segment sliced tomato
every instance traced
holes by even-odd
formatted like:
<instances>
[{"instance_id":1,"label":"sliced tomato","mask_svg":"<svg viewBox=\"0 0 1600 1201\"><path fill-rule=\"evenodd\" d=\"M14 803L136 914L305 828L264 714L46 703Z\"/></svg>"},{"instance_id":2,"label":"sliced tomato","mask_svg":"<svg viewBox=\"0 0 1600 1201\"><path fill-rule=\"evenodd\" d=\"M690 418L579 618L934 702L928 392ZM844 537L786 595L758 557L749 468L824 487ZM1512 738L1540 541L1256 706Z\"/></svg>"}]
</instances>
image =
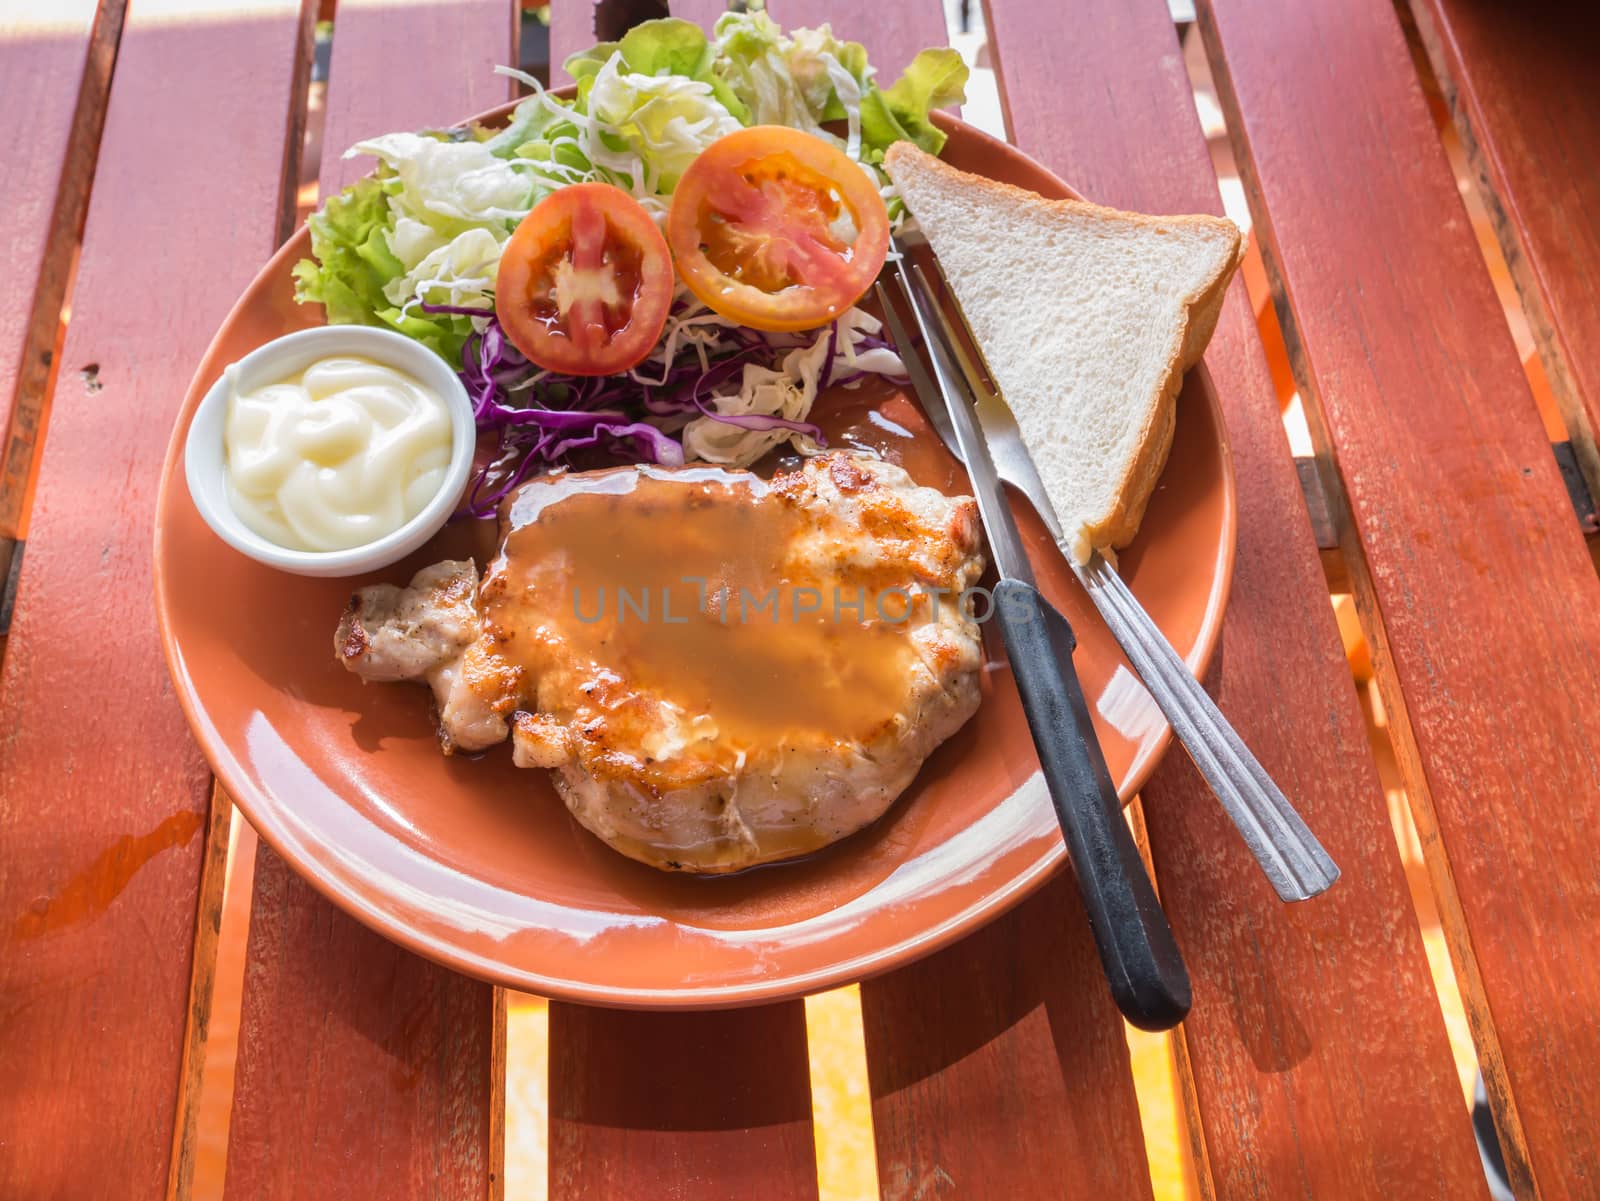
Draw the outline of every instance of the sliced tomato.
<instances>
[{"instance_id":1,"label":"sliced tomato","mask_svg":"<svg viewBox=\"0 0 1600 1201\"><path fill-rule=\"evenodd\" d=\"M696 157L676 185L666 231L681 278L693 293L718 313L755 328L772 331L802 330L823 325L853 305L872 284L885 260L890 235L886 207L873 180L861 166L821 138L783 126L755 126L727 134Z\"/></svg>"},{"instance_id":2,"label":"sliced tomato","mask_svg":"<svg viewBox=\"0 0 1600 1201\"><path fill-rule=\"evenodd\" d=\"M617 374L639 363L659 341L670 309L674 285L672 263L667 244L652 218L627 192L606 183L584 183L557 189L524 218L506 245L499 265L495 295L497 317L507 336L534 364L571 376Z\"/></svg>"}]
</instances>

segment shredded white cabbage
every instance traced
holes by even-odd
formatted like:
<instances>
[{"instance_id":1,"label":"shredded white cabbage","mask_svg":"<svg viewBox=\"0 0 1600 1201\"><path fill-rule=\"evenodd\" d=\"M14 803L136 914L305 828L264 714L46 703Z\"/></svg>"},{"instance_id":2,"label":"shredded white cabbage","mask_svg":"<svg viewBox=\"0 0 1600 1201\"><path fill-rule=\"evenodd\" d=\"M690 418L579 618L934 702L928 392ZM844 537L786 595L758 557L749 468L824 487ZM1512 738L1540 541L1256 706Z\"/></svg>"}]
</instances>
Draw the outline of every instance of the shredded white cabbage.
<instances>
[{"instance_id":1,"label":"shredded white cabbage","mask_svg":"<svg viewBox=\"0 0 1600 1201\"><path fill-rule=\"evenodd\" d=\"M486 229L473 228L425 254L406 275L390 281L384 287L385 297L406 312L426 298L434 303L470 305L493 287L505 239Z\"/></svg>"},{"instance_id":2,"label":"shredded white cabbage","mask_svg":"<svg viewBox=\"0 0 1600 1201\"><path fill-rule=\"evenodd\" d=\"M666 321L662 340L641 365L631 369L628 373L633 380L644 385L659 386L666 382L678 353L680 343L691 346L696 352L702 372L709 368L712 356L708 348L718 349L726 339L725 331L738 328L738 323L716 313L698 301L680 284L676 289L675 310Z\"/></svg>"},{"instance_id":3,"label":"shredded white cabbage","mask_svg":"<svg viewBox=\"0 0 1600 1201\"><path fill-rule=\"evenodd\" d=\"M403 131L363 141L346 151L345 157L366 154L375 155L393 169L401 185L390 194L390 206L397 216L404 215L426 222L434 216L472 223L518 221L533 207L535 189L526 169L532 164L497 157L482 143L471 141L447 141Z\"/></svg>"},{"instance_id":4,"label":"shredded white cabbage","mask_svg":"<svg viewBox=\"0 0 1600 1201\"><path fill-rule=\"evenodd\" d=\"M634 195L658 223L664 223L677 177L707 145L741 126L704 83L678 76L648 76L627 72L620 52L615 52L593 78L586 115L553 101L531 76L506 70L536 89L505 132L490 141L452 141L406 132L368 139L350 148L345 155L375 154L393 171L398 183L387 199L394 222L387 244L406 272L384 285L384 296L405 314L424 302L488 308L501 253L516 225L544 195L563 185L597 179L619 185ZM495 151L518 147L537 132L553 154L566 145L592 166L585 170L554 158L500 157ZM550 128L569 125L575 133L550 135Z\"/></svg>"},{"instance_id":5,"label":"shredded white cabbage","mask_svg":"<svg viewBox=\"0 0 1600 1201\"><path fill-rule=\"evenodd\" d=\"M692 161L715 140L743 126L713 95L709 84L678 76L647 76L625 71L621 51L614 53L595 76L588 98L590 136L587 146L580 146L591 162L632 178L635 196L658 197L669 191ZM601 134L623 142L627 151L612 151Z\"/></svg>"},{"instance_id":6,"label":"shredded white cabbage","mask_svg":"<svg viewBox=\"0 0 1600 1201\"><path fill-rule=\"evenodd\" d=\"M392 170L397 182L388 193L387 202L394 224L387 238L389 250L401 263L406 272L383 285L384 297L407 314L417 303L484 304L483 293L492 287L504 244L517 224L541 195L528 162L498 158L478 141L450 141L403 131L359 142L345 155L374 154Z\"/></svg>"},{"instance_id":7,"label":"shredded white cabbage","mask_svg":"<svg viewBox=\"0 0 1600 1201\"><path fill-rule=\"evenodd\" d=\"M736 386L727 385L713 393L708 404L724 416L772 416L797 421L805 421L818 394L833 334L827 327L802 336L811 339L788 351L775 367L746 363ZM801 454L814 454L820 449L808 435L784 429L749 430L704 415L690 420L680 435L687 457L728 466L748 466L787 440ZM838 331L827 379L833 380L859 372L898 376L905 372L901 360L893 351L879 346L857 351L862 338L880 333L881 323L866 311L854 307L838 317Z\"/></svg>"}]
</instances>

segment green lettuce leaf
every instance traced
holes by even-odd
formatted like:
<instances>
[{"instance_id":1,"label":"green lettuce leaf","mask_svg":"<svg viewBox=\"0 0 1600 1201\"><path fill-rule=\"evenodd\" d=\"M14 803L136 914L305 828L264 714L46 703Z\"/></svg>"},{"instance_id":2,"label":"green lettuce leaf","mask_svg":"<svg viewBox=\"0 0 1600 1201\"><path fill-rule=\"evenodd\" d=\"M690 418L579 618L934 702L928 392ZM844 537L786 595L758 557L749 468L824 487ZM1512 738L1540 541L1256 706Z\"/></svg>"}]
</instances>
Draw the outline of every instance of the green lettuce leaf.
<instances>
[{"instance_id":1,"label":"green lettuce leaf","mask_svg":"<svg viewBox=\"0 0 1600 1201\"><path fill-rule=\"evenodd\" d=\"M737 95L715 71L716 49L697 24L677 18L661 18L644 22L630 29L619 42L602 43L569 57L563 66L578 82L578 104L584 113L589 90L586 85L616 53L620 51L626 72L648 76L676 76L708 85L714 98L741 124L750 124L749 113Z\"/></svg>"},{"instance_id":2,"label":"green lettuce leaf","mask_svg":"<svg viewBox=\"0 0 1600 1201\"><path fill-rule=\"evenodd\" d=\"M630 69L640 74L653 75L679 75L698 80L709 74L714 55L708 39L698 26L688 21L675 18L662 18L641 23L628 31L618 45Z\"/></svg>"},{"instance_id":3,"label":"green lettuce leaf","mask_svg":"<svg viewBox=\"0 0 1600 1201\"><path fill-rule=\"evenodd\" d=\"M388 305L382 287L405 270L389 251L383 235L388 216L386 193L378 176L367 176L329 200L308 220L314 258L302 260L294 267L297 301L322 303L330 322L376 325L375 311Z\"/></svg>"},{"instance_id":4,"label":"green lettuce leaf","mask_svg":"<svg viewBox=\"0 0 1600 1201\"><path fill-rule=\"evenodd\" d=\"M844 83L853 100L867 89L870 71L864 46L837 41L827 24L814 29L797 29L788 35L764 11L726 12L715 25L717 71L748 112L747 124L780 124L818 133L822 121L847 120L851 106L838 94L838 83ZM829 69L830 60L845 72L845 78L836 81Z\"/></svg>"},{"instance_id":5,"label":"green lettuce leaf","mask_svg":"<svg viewBox=\"0 0 1600 1201\"><path fill-rule=\"evenodd\" d=\"M620 48L620 42L603 42L571 55L564 62L563 67L579 85L579 91L581 97L583 82L597 73L600 69Z\"/></svg>"},{"instance_id":6,"label":"green lettuce leaf","mask_svg":"<svg viewBox=\"0 0 1600 1201\"><path fill-rule=\"evenodd\" d=\"M910 141L931 154L940 153L947 136L932 124L931 110L964 101L968 69L955 49L940 48L921 51L897 81L887 90L874 89L861 101L863 158L876 163L891 144L899 140Z\"/></svg>"},{"instance_id":7,"label":"green lettuce leaf","mask_svg":"<svg viewBox=\"0 0 1600 1201\"><path fill-rule=\"evenodd\" d=\"M740 127L748 114L725 82L713 74L714 49L699 28L683 20L664 18L636 26L618 43L601 45L567 60L567 69L578 77L576 111L593 119L594 135L586 146L593 164L630 189L662 196L670 194L689 163L717 138Z\"/></svg>"},{"instance_id":8,"label":"green lettuce leaf","mask_svg":"<svg viewBox=\"0 0 1600 1201\"><path fill-rule=\"evenodd\" d=\"M385 297L385 284L406 274L403 264L390 252L386 237L389 218L385 180L376 175L363 178L330 199L309 220L313 258L300 260L294 267L296 301L322 303L329 323L366 325L393 328L425 344L452 363L459 362L462 345L471 330L470 319L446 314L429 314L414 310L405 316Z\"/></svg>"},{"instance_id":9,"label":"green lettuce leaf","mask_svg":"<svg viewBox=\"0 0 1600 1201\"><path fill-rule=\"evenodd\" d=\"M503 158L517 156L521 147L533 141L544 140L558 132L571 131L571 125L567 115L567 106L555 101L548 101L539 96L531 96L519 103L505 127L497 131L484 131L484 143L491 153Z\"/></svg>"}]
</instances>

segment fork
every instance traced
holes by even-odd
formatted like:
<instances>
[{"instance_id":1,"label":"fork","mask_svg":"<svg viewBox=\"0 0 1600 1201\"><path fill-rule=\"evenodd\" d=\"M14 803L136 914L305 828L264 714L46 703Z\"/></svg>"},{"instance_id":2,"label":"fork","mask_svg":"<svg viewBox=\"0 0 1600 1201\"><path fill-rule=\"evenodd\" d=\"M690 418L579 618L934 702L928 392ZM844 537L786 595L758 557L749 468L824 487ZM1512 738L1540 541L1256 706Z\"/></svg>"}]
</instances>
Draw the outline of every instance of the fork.
<instances>
[{"instance_id":1,"label":"fork","mask_svg":"<svg viewBox=\"0 0 1600 1201\"><path fill-rule=\"evenodd\" d=\"M1082 564L1067 543L1058 518L1010 410L968 349L979 345L940 270L944 294L961 324L960 334L918 264L900 276L927 296L940 326L935 333L951 353L965 381L1000 478L1022 494L1034 508L1151 695L1224 808L1279 897L1285 901L1305 900L1322 893L1338 879L1340 869L1193 675L1109 561L1096 550ZM943 414L929 416L939 435L959 458L959 445ZM907 370L923 370L916 356L907 356Z\"/></svg>"}]
</instances>

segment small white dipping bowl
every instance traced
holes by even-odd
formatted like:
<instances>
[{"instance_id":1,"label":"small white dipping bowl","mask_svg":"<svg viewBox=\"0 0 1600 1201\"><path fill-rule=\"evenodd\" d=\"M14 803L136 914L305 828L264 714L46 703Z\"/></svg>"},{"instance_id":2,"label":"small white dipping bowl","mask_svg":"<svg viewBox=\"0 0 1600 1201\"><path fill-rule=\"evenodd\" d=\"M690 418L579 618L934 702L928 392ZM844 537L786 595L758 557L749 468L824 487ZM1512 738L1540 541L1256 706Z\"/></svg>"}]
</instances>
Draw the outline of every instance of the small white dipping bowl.
<instances>
[{"instance_id":1,"label":"small white dipping bowl","mask_svg":"<svg viewBox=\"0 0 1600 1201\"><path fill-rule=\"evenodd\" d=\"M471 402L455 371L433 351L396 332L358 325L331 325L288 334L257 348L226 370L199 403L185 443L185 473L189 491L200 514L213 531L234 549L264 564L298 575L325 577L356 575L391 565L419 548L445 524L465 488L472 469L476 434ZM230 396L235 386L245 392L294 378L321 359L356 355L404 372L443 397L451 418L452 450L444 482L432 500L410 521L386 536L358 547L317 553L283 547L252 531L236 514L229 499L224 434Z\"/></svg>"}]
</instances>

